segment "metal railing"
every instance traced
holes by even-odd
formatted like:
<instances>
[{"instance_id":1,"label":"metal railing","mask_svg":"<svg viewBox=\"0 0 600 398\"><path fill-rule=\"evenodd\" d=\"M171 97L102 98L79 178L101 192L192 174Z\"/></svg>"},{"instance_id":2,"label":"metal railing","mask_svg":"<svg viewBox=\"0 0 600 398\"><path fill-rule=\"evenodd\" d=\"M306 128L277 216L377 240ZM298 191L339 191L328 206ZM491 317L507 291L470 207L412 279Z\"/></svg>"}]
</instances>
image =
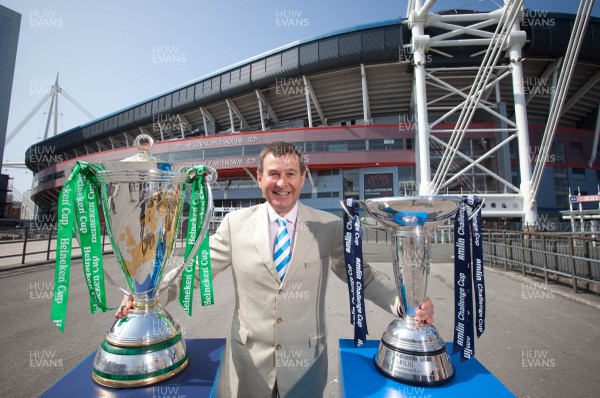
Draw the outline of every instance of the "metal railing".
<instances>
[{"instance_id":1,"label":"metal railing","mask_svg":"<svg viewBox=\"0 0 600 398\"><path fill-rule=\"evenodd\" d=\"M563 234L483 229L484 259L489 266L503 266L505 270L511 269L520 271L524 275L541 273L547 284L552 275L556 281L571 284L573 291L577 293L580 288L588 289L593 285L600 286L600 238L586 235Z\"/></svg>"},{"instance_id":2,"label":"metal railing","mask_svg":"<svg viewBox=\"0 0 600 398\"><path fill-rule=\"evenodd\" d=\"M28 262L42 262L56 259L56 229L16 228L0 230L0 264L5 265L15 265L24 264ZM104 226L101 227L102 239L102 253L108 253L112 252L112 248L108 240ZM76 238L72 242L73 258L80 258L79 243Z\"/></svg>"}]
</instances>

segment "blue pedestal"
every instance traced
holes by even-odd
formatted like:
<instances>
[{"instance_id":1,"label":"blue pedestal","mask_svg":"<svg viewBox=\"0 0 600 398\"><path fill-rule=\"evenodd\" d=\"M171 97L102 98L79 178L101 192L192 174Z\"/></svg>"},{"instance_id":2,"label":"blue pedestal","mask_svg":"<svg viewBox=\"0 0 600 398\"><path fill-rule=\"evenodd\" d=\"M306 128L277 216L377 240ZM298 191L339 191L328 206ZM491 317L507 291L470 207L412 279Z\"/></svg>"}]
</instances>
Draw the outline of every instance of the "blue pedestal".
<instances>
[{"instance_id":1,"label":"blue pedestal","mask_svg":"<svg viewBox=\"0 0 600 398\"><path fill-rule=\"evenodd\" d=\"M460 353L452 354L450 358L456 372L454 378L445 385L434 387L423 387L408 385L390 379L381 374L377 369L373 359L377 352L380 340L367 340L361 348L354 348L352 339L340 339L340 397L351 398L381 397L392 398L410 398L425 397L429 398L442 397L446 398L451 397L463 398L468 397L491 397L498 398L515 396L474 357L464 363L460 361ZM449 353L452 352L452 343L446 343L446 347Z\"/></svg>"},{"instance_id":2,"label":"blue pedestal","mask_svg":"<svg viewBox=\"0 0 600 398\"><path fill-rule=\"evenodd\" d=\"M217 397L219 392L218 382L223 354L225 346L225 339L221 338L214 339L186 339L186 345L190 360L189 364L183 372L165 381L149 386L136 388L120 389L107 388L99 385L93 381L92 376L93 361L96 353L94 352L87 357L40 396L44 398L57 397L138 397L142 398L170 396L187 397Z\"/></svg>"}]
</instances>

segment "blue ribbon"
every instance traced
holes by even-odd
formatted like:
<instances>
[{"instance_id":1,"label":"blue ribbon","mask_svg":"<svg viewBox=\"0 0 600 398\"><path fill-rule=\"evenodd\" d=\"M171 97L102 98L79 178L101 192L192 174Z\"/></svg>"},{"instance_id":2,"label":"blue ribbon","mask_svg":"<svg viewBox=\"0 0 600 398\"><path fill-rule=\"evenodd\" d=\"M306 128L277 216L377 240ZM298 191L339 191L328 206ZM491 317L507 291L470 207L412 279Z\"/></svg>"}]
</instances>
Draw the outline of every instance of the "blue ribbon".
<instances>
[{"instance_id":1,"label":"blue ribbon","mask_svg":"<svg viewBox=\"0 0 600 398\"><path fill-rule=\"evenodd\" d=\"M366 339L368 333L364 300L363 262L362 249L362 231L358 213L358 204L352 197L345 200L346 207L351 216L344 214L344 253L350 302L351 324L354 325L354 346L359 347L363 345Z\"/></svg>"},{"instance_id":2,"label":"blue ribbon","mask_svg":"<svg viewBox=\"0 0 600 398\"><path fill-rule=\"evenodd\" d=\"M461 361L469 360L475 354L473 312L473 285L477 291L476 300L476 314L477 336L481 335L485 328L485 288L483 272L483 252L481 234L481 216L479 211L473 215L470 224L467 207L478 208L478 196L469 195L464 197L456 214L454 233L454 245L455 267L454 273L455 287L455 321L453 345L453 353L461 351Z\"/></svg>"},{"instance_id":3,"label":"blue ribbon","mask_svg":"<svg viewBox=\"0 0 600 398\"><path fill-rule=\"evenodd\" d=\"M485 329L485 285L483 261L482 228L481 212L477 211L471 218L471 222L473 261L473 281L475 290L476 324L477 337L481 336ZM474 208L478 208L478 197L469 195L466 199L468 205Z\"/></svg>"}]
</instances>

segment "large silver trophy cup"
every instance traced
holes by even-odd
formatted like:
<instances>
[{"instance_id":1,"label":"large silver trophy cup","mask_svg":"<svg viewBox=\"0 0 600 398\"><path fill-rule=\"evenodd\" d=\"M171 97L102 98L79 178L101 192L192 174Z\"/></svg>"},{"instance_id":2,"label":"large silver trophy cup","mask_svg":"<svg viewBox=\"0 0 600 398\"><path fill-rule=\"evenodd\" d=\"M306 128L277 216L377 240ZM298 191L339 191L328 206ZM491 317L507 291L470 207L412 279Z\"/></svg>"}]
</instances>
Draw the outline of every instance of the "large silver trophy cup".
<instances>
[{"instance_id":1,"label":"large silver trophy cup","mask_svg":"<svg viewBox=\"0 0 600 398\"><path fill-rule=\"evenodd\" d=\"M401 307L404 315L402 319L395 319L384 333L375 360L377 368L388 377L412 384L428 386L442 384L450 380L455 373L442 339L433 325L424 325L416 319L415 311L426 296L427 280L430 269L430 233L456 213L461 200L459 197L434 196L432 197L396 197L368 199L363 203L365 210L376 220L392 233L392 246L394 275Z\"/></svg>"},{"instance_id":2,"label":"large silver trophy cup","mask_svg":"<svg viewBox=\"0 0 600 398\"><path fill-rule=\"evenodd\" d=\"M120 161L103 164L103 169L95 172L99 184L105 221L118 265L123 274L126 286L122 286L114 280L116 270L105 269L106 278L119 289L134 300L134 307L126 317L116 321L107 333L105 340L97 352L94 362L92 376L97 383L111 387L132 387L152 384L176 375L187 366L189 359L179 326L158 302L158 296L181 272L195 256L205 235L213 210L211 190L207 182L216 178L216 171L207 167L204 182L207 195L207 209L201 231L197 236L193 249L180 265L176 267L177 271L172 279L163 283L166 268L176 242L186 195L185 185L193 177L194 169L184 170L172 170L173 164L161 162L148 154L152 145L152 137L141 135L135 139L140 154Z\"/></svg>"}]
</instances>

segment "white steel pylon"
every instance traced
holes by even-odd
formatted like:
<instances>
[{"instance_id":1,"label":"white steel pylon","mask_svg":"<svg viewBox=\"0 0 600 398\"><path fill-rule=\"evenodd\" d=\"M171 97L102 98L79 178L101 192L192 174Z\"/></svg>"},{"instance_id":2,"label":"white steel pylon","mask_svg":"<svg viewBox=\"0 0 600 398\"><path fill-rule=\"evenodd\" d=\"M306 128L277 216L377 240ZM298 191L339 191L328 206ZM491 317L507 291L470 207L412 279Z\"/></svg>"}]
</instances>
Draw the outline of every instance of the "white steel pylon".
<instances>
[{"instance_id":1,"label":"white steel pylon","mask_svg":"<svg viewBox=\"0 0 600 398\"><path fill-rule=\"evenodd\" d=\"M55 82L49 91L11 132L7 136L5 144L8 145L27 124L44 104L50 99L50 107L49 107L44 136L44 139L47 139L51 122L53 117L53 125L54 135L56 135L58 131L58 97L60 93L64 97L80 111L91 120L96 118L78 102L65 91L59 84L59 74L57 73Z\"/></svg>"},{"instance_id":2,"label":"white steel pylon","mask_svg":"<svg viewBox=\"0 0 600 398\"><path fill-rule=\"evenodd\" d=\"M522 0L506 1L504 7L493 12L483 13L439 15L428 13L435 1L414 0L409 2L408 24L412 31L412 48L414 64L415 108L417 124L417 176L420 195L436 195L443 192L460 193L475 193L485 198L488 205L483 210L483 215L495 217L523 217L524 225L535 225L537 209L524 205L531 202L528 122L524 95L521 50L526 40L525 32L520 30L520 17L522 13ZM481 67L429 67L426 52L431 51L442 56L452 57L441 48L460 47L467 49L474 46L488 46L483 52L475 48L473 56L484 54ZM514 122L506 116L500 96L499 83L511 75L515 108ZM522 184L518 187L511 182L508 145L513 139L518 142L519 170ZM478 135L485 134L493 136L488 144L474 149L473 141L463 140L469 133ZM472 121L476 110L495 123L495 127L474 128ZM427 86L447 91L447 95L428 101L426 92ZM466 178L476 180L475 171L486 182L484 187L464 182ZM457 118L452 129L441 128L441 123ZM507 163L508 167L501 166L494 171L493 156L501 163ZM425 34L425 28L432 28L441 33L434 36ZM430 151L442 149L442 155L433 157L433 165ZM509 57L510 64L500 62L506 53ZM430 120L429 110L436 114L435 120ZM487 98L495 92L496 102ZM477 192L468 192L474 185ZM488 29L496 27L494 33ZM491 189L486 187L490 180Z\"/></svg>"}]
</instances>

